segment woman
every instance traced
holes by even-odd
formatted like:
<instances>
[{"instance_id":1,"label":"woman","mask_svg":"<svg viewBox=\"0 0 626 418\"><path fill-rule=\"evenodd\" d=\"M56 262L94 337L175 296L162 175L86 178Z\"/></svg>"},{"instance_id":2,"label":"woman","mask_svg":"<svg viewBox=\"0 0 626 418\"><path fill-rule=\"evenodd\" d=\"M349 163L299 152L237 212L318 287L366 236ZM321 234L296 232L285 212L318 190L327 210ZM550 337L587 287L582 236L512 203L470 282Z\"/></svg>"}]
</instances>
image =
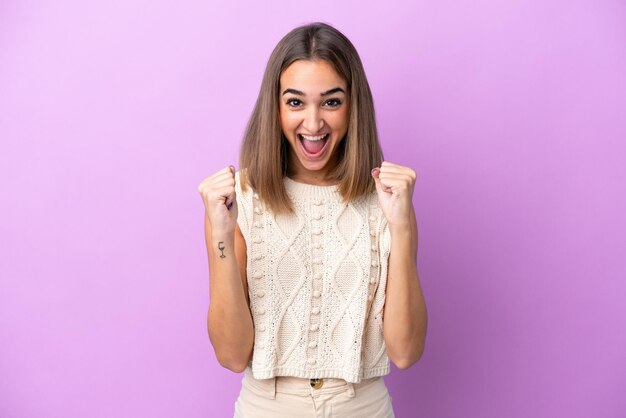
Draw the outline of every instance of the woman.
<instances>
[{"instance_id":1,"label":"woman","mask_svg":"<svg viewBox=\"0 0 626 418\"><path fill-rule=\"evenodd\" d=\"M394 417L391 399L382 377L390 372L389 360L403 370L417 362L423 353L428 315L416 272L417 230L412 201L415 173L411 168L384 161L377 134L372 97L360 59L349 39L328 24L314 23L293 29L278 44L269 59L256 105L246 131L240 154L240 171L229 165L201 182L198 188L206 207L205 230L210 272L209 336L220 364L236 372L246 371L235 407L235 417Z\"/></svg>"}]
</instances>

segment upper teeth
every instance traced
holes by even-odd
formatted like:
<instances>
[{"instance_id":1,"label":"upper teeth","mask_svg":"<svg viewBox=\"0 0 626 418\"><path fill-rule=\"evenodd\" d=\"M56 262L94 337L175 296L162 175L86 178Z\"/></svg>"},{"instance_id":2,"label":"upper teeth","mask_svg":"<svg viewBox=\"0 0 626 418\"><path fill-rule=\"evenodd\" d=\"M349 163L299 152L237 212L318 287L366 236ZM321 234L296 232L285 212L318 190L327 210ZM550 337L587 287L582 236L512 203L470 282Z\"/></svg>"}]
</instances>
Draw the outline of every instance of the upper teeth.
<instances>
[{"instance_id":1,"label":"upper teeth","mask_svg":"<svg viewBox=\"0 0 626 418\"><path fill-rule=\"evenodd\" d=\"M302 137L307 140L314 141L320 140L326 137L326 133L325 135L315 136L309 136L301 134Z\"/></svg>"}]
</instances>

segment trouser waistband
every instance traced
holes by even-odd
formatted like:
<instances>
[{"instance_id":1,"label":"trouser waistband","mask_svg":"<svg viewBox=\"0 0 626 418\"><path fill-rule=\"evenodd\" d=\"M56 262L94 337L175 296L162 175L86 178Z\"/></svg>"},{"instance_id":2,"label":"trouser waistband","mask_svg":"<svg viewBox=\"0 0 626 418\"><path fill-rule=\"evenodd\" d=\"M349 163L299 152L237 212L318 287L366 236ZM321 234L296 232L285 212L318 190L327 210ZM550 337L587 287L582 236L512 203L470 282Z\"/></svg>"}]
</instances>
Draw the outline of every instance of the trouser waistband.
<instances>
[{"instance_id":1,"label":"trouser waistband","mask_svg":"<svg viewBox=\"0 0 626 418\"><path fill-rule=\"evenodd\" d=\"M343 379L333 378L324 378L321 387L316 388L311 385L311 379L289 376L279 376L267 379L254 379L251 368L246 367L244 379L253 389L274 400L277 393L286 393L304 396L315 396L340 393L347 391L349 397L355 397L355 391L362 387L375 382L379 377L364 379L358 383L354 383L348 382Z\"/></svg>"}]
</instances>

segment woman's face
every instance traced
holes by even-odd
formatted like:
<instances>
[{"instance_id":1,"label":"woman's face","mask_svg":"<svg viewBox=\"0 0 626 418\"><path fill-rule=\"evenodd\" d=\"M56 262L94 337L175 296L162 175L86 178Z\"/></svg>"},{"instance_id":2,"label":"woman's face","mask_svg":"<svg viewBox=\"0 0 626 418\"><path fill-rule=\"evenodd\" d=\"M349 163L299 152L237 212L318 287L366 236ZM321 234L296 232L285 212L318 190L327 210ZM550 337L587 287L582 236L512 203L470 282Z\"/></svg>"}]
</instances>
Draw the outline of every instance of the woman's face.
<instances>
[{"instance_id":1,"label":"woman's face","mask_svg":"<svg viewBox=\"0 0 626 418\"><path fill-rule=\"evenodd\" d=\"M346 82L327 61L319 60L297 60L284 70L280 78L280 119L282 131L289 143L289 164L293 175L318 180L322 180L332 166L337 163L335 158L338 145L347 133L350 110L349 95Z\"/></svg>"}]
</instances>

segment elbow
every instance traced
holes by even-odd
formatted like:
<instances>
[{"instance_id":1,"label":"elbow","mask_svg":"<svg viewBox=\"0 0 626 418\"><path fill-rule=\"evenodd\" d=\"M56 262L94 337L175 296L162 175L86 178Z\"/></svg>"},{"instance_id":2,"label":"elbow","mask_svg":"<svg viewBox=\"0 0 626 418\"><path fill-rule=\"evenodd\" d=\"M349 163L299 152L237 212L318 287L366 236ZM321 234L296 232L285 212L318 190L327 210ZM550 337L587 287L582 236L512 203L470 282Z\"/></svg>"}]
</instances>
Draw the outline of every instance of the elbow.
<instances>
[{"instance_id":1,"label":"elbow","mask_svg":"<svg viewBox=\"0 0 626 418\"><path fill-rule=\"evenodd\" d=\"M238 359L231 356L219 356L218 354L217 359L220 365L225 368L236 373L240 373L244 371L248 365L248 359Z\"/></svg>"},{"instance_id":2,"label":"elbow","mask_svg":"<svg viewBox=\"0 0 626 418\"><path fill-rule=\"evenodd\" d=\"M245 350L234 351L234 347L221 346L223 345L216 346L213 339L211 339L216 359L221 366L236 373L241 373L246 369L252 356L252 347ZM243 348L243 344L242 346L238 348Z\"/></svg>"},{"instance_id":3,"label":"elbow","mask_svg":"<svg viewBox=\"0 0 626 418\"><path fill-rule=\"evenodd\" d=\"M221 336L209 327L208 331L210 342L213 347L213 351L218 362L221 366L236 373L241 373L247 368L251 358L252 358L253 340L253 336L252 334L245 338L239 339L237 343L225 341Z\"/></svg>"},{"instance_id":4,"label":"elbow","mask_svg":"<svg viewBox=\"0 0 626 418\"><path fill-rule=\"evenodd\" d=\"M425 349L422 345L420 348L412 351L393 356L389 356L391 360L398 369L404 370L408 369L418 362L421 358Z\"/></svg>"},{"instance_id":5,"label":"elbow","mask_svg":"<svg viewBox=\"0 0 626 418\"><path fill-rule=\"evenodd\" d=\"M404 370L408 369L416 363L420 359L417 357L402 357L404 358L400 358L392 360L395 366L399 369Z\"/></svg>"},{"instance_id":6,"label":"elbow","mask_svg":"<svg viewBox=\"0 0 626 418\"><path fill-rule=\"evenodd\" d=\"M247 365L247 363L241 362L220 362L221 366L233 372L237 373L241 373L246 369Z\"/></svg>"}]
</instances>

